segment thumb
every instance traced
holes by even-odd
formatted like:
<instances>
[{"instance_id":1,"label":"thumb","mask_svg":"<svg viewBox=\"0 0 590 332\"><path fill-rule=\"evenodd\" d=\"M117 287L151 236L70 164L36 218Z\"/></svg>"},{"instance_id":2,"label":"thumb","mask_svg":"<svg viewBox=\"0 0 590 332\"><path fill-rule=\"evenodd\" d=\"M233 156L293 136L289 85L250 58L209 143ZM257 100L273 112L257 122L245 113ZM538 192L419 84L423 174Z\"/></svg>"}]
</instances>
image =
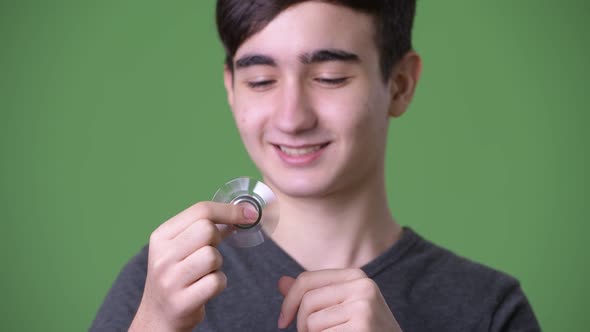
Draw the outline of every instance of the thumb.
<instances>
[{"instance_id":1,"label":"thumb","mask_svg":"<svg viewBox=\"0 0 590 332\"><path fill-rule=\"evenodd\" d=\"M286 296L289 291L295 282L295 279L291 277L287 276L284 276L280 278L278 282L278 286L279 290L283 296Z\"/></svg>"}]
</instances>

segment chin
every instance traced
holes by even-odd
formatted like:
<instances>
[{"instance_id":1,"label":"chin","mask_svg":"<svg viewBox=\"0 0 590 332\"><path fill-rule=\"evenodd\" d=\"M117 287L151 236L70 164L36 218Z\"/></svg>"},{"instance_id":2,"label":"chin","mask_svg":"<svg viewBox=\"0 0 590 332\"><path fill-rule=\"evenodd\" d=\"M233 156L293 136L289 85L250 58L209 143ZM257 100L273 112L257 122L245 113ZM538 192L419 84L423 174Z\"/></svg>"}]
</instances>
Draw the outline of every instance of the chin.
<instances>
[{"instance_id":1,"label":"chin","mask_svg":"<svg viewBox=\"0 0 590 332\"><path fill-rule=\"evenodd\" d=\"M271 176L265 176L265 181L273 190L277 191L277 194L300 198L309 198L326 196L330 191L330 180L325 177L310 176L302 175L299 176L295 175L275 175Z\"/></svg>"}]
</instances>

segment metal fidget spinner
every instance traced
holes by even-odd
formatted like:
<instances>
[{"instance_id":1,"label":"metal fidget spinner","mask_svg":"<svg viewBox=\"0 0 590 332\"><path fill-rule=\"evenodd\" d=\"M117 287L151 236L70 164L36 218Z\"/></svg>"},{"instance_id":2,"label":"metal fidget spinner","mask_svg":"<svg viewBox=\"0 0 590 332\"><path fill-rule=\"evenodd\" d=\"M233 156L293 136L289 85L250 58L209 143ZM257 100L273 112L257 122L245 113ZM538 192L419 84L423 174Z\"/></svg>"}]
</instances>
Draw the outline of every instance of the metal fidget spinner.
<instances>
[{"instance_id":1,"label":"metal fidget spinner","mask_svg":"<svg viewBox=\"0 0 590 332\"><path fill-rule=\"evenodd\" d=\"M229 244L239 248L252 247L259 245L263 243L266 235L271 235L278 223L278 205L276 197L270 188L263 183L254 179L247 177L240 177L228 182L218 189L212 200L216 202L229 203L235 205L242 205L247 204L255 208L258 214L257 220L251 224L243 224L231 226L232 230L227 240Z\"/></svg>"}]
</instances>

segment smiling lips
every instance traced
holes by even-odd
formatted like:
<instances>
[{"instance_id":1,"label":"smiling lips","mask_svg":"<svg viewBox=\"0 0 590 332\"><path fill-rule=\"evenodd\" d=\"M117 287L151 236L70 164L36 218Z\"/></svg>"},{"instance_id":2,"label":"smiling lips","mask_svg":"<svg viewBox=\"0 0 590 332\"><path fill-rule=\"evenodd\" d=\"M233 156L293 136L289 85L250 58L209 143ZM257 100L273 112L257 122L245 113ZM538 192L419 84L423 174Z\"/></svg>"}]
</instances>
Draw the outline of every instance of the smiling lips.
<instances>
[{"instance_id":1,"label":"smiling lips","mask_svg":"<svg viewBox=\"0 0 590 332\"><path fill-rule=\"evenodd\" d=\"M318 150L322 147L322 145L318 145L305 147L301 148L292 148L281 145L279 146L280 150L290 156L300 156L308 154L314 152Z\"/></svg>"},{"instance_id":2,"label":"smiling lips","mask_svg":"<svg viewBox=\"0 0 590 332\"><path fill-rule=\"evenodd\" d=\"M294 147L282 145L274 145L277 152L280 158L287 164L293 166L305 166L310 164L319 158L322 154L329 143L323 143L325 144L309 145L297 147Z\"/></svg>"}]
</instances>

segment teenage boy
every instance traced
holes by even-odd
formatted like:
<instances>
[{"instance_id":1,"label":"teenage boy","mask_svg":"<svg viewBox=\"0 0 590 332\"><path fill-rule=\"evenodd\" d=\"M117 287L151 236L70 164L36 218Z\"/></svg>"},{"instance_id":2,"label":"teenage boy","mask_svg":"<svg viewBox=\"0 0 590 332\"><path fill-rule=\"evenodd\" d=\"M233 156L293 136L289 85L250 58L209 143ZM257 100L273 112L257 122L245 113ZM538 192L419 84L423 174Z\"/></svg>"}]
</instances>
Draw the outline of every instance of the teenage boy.
<instances>
[{"instance_id":1,"label":"teenage boy","mask_svg":"<svg viewBox=\"0 0 590 332\"><path fill-rule=\"evenodd\" d=\"M221 224L242 224L256 220L257 212L240 206L200 201L166 222L152 233L149 245L125 266L99 312L92 329L147 331L269 331L285 328L296 331L540 331L535 316L516 279L458 256L423 239L409 227L401 227L391 215L385 190L384 161L389 119L403 114L411 101L421 70L421 60L410 44L416 0L332 1L218 0L217 7L218 29L227 54L224 76L228 99L245 148L280 202L280 224L260 247L236 249L224 243Z\"/></svg>"}]
</instances>

